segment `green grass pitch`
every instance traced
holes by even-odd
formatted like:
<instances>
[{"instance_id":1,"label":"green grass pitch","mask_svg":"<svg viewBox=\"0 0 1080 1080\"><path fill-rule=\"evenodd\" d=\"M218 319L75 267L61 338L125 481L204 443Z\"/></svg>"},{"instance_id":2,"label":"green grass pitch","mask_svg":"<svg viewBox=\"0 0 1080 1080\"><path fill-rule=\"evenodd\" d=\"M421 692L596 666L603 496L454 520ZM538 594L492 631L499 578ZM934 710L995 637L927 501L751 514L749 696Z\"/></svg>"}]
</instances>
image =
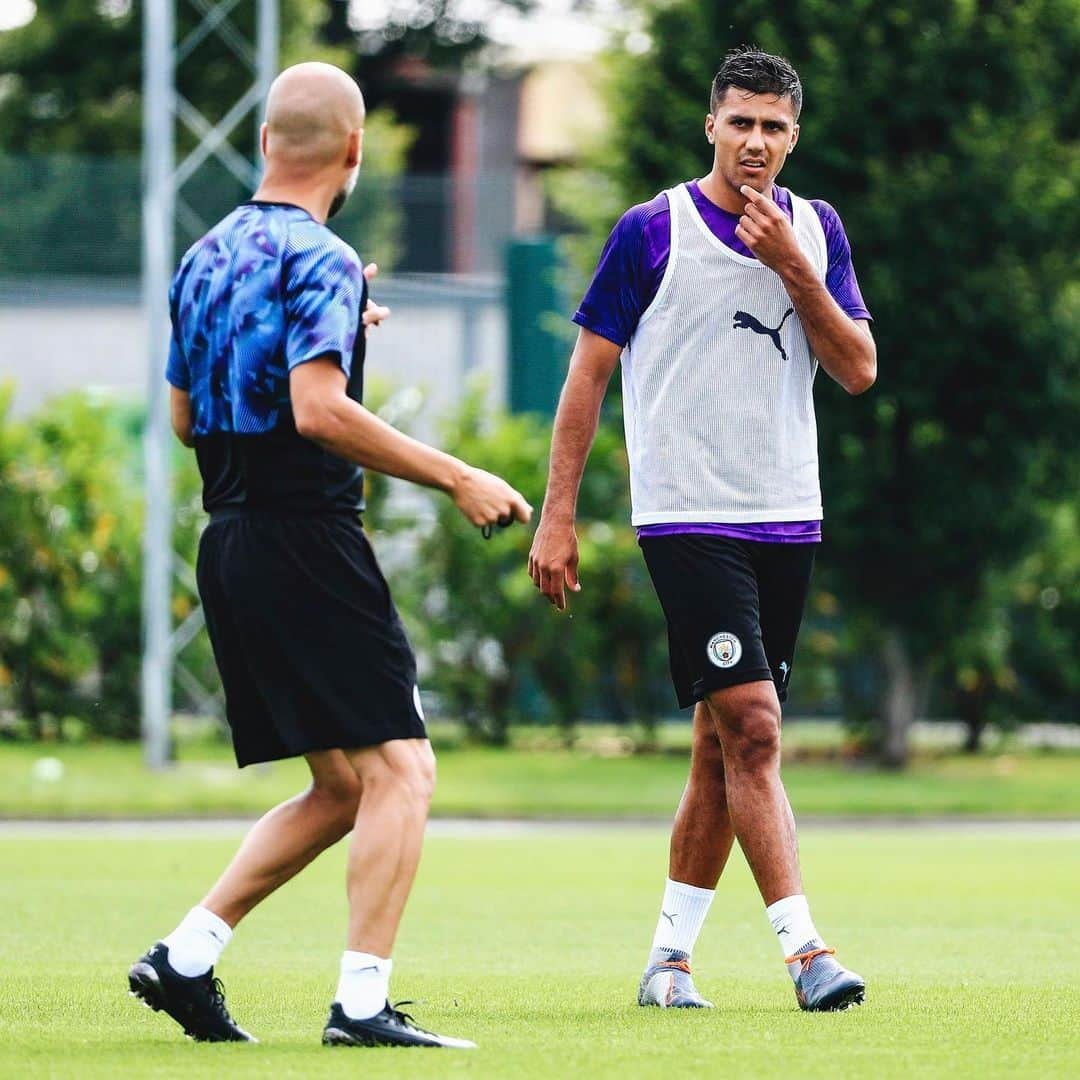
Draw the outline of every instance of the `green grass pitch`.
<instances>
[{"instance_id":1,"label":"green grass pitch","mask_svg":"<svg viewBox=\"0 0 1080 1080\"><path fill-rule=\"evenodd\" d=\"M743 861L736 854L721 886L695 957L699 986L718 1008L693 1014L637 1008L633 996L652 931L666 867L665 830L653 827L436 831L431 837L395 955L394 997L415 999L419 1022L478 1041L476 1052L324 1049L317 1042L334 987L344 921L343 850L334 849L257 911L241 928L219 968L234 1016L263 1040L259 1046L192 1045L167 1018L142 1008L126 994L126 967L149 943L172 927L232 851L239 834L205 827L102 830L89 825L76 830L0 831L0 1076L7 1077L610 1077L1080 1077L1080 942L1075 929L1080 887L1080 830L1049 827L806 829L802 841L806 883L818 923L844 960L869 980L867 1005L831 1016L801 1014Z\"/></svg>"}]
</instances>

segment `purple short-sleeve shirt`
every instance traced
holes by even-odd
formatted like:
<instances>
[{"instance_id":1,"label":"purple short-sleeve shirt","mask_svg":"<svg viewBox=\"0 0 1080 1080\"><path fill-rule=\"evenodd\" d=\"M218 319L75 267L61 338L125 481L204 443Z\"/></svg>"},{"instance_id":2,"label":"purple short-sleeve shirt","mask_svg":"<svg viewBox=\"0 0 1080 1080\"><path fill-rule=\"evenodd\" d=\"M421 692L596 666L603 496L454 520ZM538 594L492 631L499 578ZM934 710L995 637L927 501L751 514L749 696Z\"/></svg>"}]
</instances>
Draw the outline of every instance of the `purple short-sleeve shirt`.
<instances>
[{"instance_id":1,"label":"purple short-sleeve shirt","mask_svg":"<svg viewBox=\"0 0 1080 1080\"><path fill-rule=\"evenodd\" d=\"M670 250L670 210L666 195L661 194L646 203L632 207L618 220L601 254L593 279L572 321L618 345L625 346L634 333L640 318L655 296L663 278ZM840 308L853 320L870 320L853 267L850 246L836 210L823 200L810 200L824 230L827 249L826 287ZM807 543L821 540L821 521L732 525L727 523L659 524L639 527L638 535L669 535L675 533L701 533L774 543ZM753 258L753 252L734 235L740 217L715 205L702 193L696 180L685 185L705 224L719 240L738 254ZM791 192L774 184L772 197L790 219L793 215Z\"/></svg>"}]
</instances>

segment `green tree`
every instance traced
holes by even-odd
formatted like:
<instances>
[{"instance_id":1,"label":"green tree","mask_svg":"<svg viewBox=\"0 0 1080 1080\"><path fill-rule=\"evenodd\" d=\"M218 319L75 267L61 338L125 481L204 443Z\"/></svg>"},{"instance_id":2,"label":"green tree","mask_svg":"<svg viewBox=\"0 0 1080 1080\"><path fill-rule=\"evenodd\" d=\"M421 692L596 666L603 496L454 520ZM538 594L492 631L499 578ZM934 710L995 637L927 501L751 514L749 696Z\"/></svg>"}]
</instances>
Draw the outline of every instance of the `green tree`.
<instances>
[{"instance_id":1,"label":"green tree","mask_svg":"<svg viewBox=\"0 0 1080 1080\"><path fill-rule=\"evenodd\" d=\"M1015 726L1018 719L1080 723L1080 672L1075 661L1080 640L1080 508L1074 500L1037 509L1045 528L1045 539L1006 573L992 575L988 586L996 595L991 616L984 625L973 627L969 639L957 655L957 665L942 690L967 728L966 750L975 751L986 728L992 724L1004 728Z\"/></svg>"},{"instance_id":2,"label":"green tree","mask_svg":"<svg viewBox=\"0 0 1080 1080\"><path fill-rule=\"evenodd\" d=\"M593 226L592 256L616 205L622 208L710 167L702 132L711 78L725 50L748 41L790 58L806 88L801 139L781 180L806 196L828 198L845 221L865 297L876 320L880 376L869 398L849 399L826 379L818 394L827 542L821 555L845 610L881 666L880 749L885 762L902 765L908 753L907 732L929 678L960 666L956 651L992 616L992 580L1038 546L1045 527L1037 505L1071 497L1080 424L1079 288L1080 178L1080 4L1075 0L910 0L902 4L802 0L781 6L762 0L675 0L640 10L648 51L620 49L612 59L609 97L614 136L592 166L606 184L576 184L580 216Z\"/></svg>"},{"instance_id":3,"label":"green tree","mask_svg":"<svg viewBox=\"0 0 1080 1080\"><path fill-rule=\"evenodd\" d=\"M359 27L355 30L350 23L350 0L327 0L329 15L326 28L326 39L337 44L352 42L364 60L358 73L365 81L380 82L403 60L421 60L440 70L460 70L490 44L490 19L501 11L528 13L536 8L538 0L488 0L480 4L459 0L393 0L377 12L377 18L364 19L364 5L359 6Z\"/></svg>"},{"instance_id":4,"label":"green tree","mask_svg":"<svg viewBox=\"0 0 1080 1080\"><path fill-rule=\"evenodd\" d=\"M133 469L132 445L115 412L74 395L59 400L26 422L14 422L8 416L9 390L0 394L0 695L37 737L59 732L59 720L76 715L96 732L132 738L138 732L139 590L139 542L142 516Z\"/></svg>"},{"instance_id":5,"label":"green tree","mask_svg":"<svg viewBox=\"0 0 1080 1080\"><path fill-rule=\"evenodd\" d=\"M108 156L139 154L141 143L142 31L143 5L132 0L54 0L38 4L34 17L25 25L0 34L0 71L4 72L3 90L0 94L0 148L9 153ZM217 118L251 83L251 74L219 36L210 34L181 65L177 77L178 91L209 118ZM280 0L281 54L284 64L303 59L341 60L341 53L316 45L316 35L326 15L320 0ZM227 17L242 37L253 41L256 5L249 0L234 6ZM177 2L176 40L181 42L201 18L194 4ZM253 152L254 124L241 124L234 133L235 147L249 158ZM182 134L183 145L194 145L190 133Z\"/></svg>"},{"instance_id":6,"label":"green tree","mask_svg":"<svg viewBox=\"0 0 1080 1080\"><path fill-rule=\"evenodd\" d=\"M5 192L5 213L0 226L0 272L7 275L52 273L127 275L137 274L140 255L140 165L142 118L142 5L131 0L56 0L40 4L29 24L0 34L0 188ZM334 227L389 270L395 257L400 220L392 180L402 169L411 134L384 109L367 117L365 168L359 193ZM177 89L211 123L216 123L250 85L252 74L218 35L210 35L178 66ZM280 0L281 63L320 59L349 67L349 51L324 44L319 34L328 14L322 0ZM251 192L213 157L185 185L182 196L208 226ZM256 155L254 121L249 115L229 136L234 149L249 161ZM253 40L256 4L246 0L229 11L228 18L242 37ZM178 2L176 40L181 42L197 23L197 7ZM182 124L176 124L178 162L195 146L195 136ZM190 229L177 232L178 254L196 237Z\"/></svg>"},{"instance_id":7,"label":"green tree","mask_svg":"<svg viewBox=\"0 0 1080 1080\"><path fill-rule=\"evenodd\" d=\"M560 617L541 599L525 571L532 530L516 526L499 531L486 543L449 500L439 496L434 503L434 527L418 529L416 557L401 581L394 580L395 594L423 664L420 677L440 695L445 713L463 721L474 735L496 744L504 743L514 722L555 722L567 731L588 711L621 722L637 721L648 727L674 704L666 678L665 655L653 646L663 633L663 619L652 598L629 518L622 437L607 428L598 437L583 484L578 531L583 560L583 592L573 598L571 618ZM542 497L551 424L534 415L491 416L480 394L469 397L440 442L450 451L504 476L536 505Z\"/></svg>"}]
</instances>

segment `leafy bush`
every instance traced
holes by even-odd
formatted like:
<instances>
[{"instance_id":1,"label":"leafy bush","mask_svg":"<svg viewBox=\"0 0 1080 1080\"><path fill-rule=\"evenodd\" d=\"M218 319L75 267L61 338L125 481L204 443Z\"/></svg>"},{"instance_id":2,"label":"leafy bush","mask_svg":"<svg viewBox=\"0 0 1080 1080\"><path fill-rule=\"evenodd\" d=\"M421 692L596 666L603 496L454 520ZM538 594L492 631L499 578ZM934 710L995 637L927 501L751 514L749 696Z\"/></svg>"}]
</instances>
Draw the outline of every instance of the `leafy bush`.
<instances>
[{"instance_id":1,"label":"leafy bush","mask_svg":"<svg viewBox=\"0 0 1080 1080\"><path fill-rule=\"evenodd\" d=\"M99 401L74 393L51 401L38 414L19 422L8 417L9 391L0 398L0 704L13 718L3 728L9 734L51 738L73 731L131 740L139 735L142 622L141 579L143 508L141 461L142 412L140 407ZM200 507L201 486L193 455L177 446L173 473L175 510L173 540L178 557L171 614L178 625L198 604L184 565L192 566L205 517ZM201 633L181 652L173 699L205 710L206 700L192 700L195 681L214 693L218 683L208 639Z\"/></svg>"},{"instance_id":2,"label":"leafy bush","mask_svg":"<svg viewBox=\"0 0 1080 1080\"><path fill-rule=\"evenodd\" d=\"M142 509L129 451L130 439L114 411L77 396L61 398L32 420L17 423L8 418L10 391L0 398L0 698L38 738L59 733L61 720L74 715L102 734L131 738L137 733L140 641L139 561Z\"/></svg>"},{"instance_id":3,"label":"leafy bush","mask_svg":"<svg viewBox=\"0 0 1080 1080\"><path fill-rule=\"evenodd\" d=\"M395 584L395 593L421 658L422 674L449 714L459 718L476 734L495 743L504 743L511 723L553 720L567 728L587 713L651 723L670 700L666 683L663 622L629 523L625 454L620 433L606 425L600 430L582 486L578 523L583 591L571 598L568 613L557 613L539 596L525 569L533 528L510 527L485 542L448 499L436 500L434 526L420 531L415 560ZM532 415L490 417L479 396L472 396L449 428L442 445L465 460L505 477L539 509L545 483L551 425Z\"/></svg>"}]
</instances>

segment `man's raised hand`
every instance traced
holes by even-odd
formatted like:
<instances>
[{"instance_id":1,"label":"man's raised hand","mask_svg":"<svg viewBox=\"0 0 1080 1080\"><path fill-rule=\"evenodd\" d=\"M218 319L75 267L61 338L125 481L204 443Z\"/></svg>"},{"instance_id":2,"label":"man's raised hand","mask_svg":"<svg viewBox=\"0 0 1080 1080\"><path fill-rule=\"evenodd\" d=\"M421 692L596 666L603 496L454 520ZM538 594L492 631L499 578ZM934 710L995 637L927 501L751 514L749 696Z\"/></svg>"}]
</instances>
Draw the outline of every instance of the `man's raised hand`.
<instances>
[{"instance_id":1,"label":"man's raised hand","mask_svg":"<svg viewBox=\"0 0 1080 1080\"><path fill-rule=\"evenodd\" d=\"M743 185L739 192L748 199L735 230L735 236L748 246L761 263L782 274L786 265L803 259L792 225L784 212L771 197L762 194L748 185Z\"/></svg>"}]
</instances>

